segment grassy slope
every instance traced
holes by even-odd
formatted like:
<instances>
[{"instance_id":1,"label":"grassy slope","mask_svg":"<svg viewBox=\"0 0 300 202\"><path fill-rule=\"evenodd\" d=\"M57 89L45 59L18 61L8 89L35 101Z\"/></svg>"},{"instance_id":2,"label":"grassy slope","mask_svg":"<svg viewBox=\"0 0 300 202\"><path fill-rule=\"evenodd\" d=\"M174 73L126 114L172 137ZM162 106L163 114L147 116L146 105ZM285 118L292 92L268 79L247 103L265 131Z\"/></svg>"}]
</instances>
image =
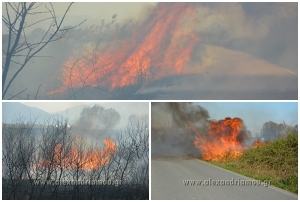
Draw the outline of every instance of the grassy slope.
<instances>
[{"instance_id":1,"label":"grassy slope","mask_svg":"<svg viewBox=\"0 0 300 202\"><path fill-rule=\"evenodd\" d=\"M244 154L239 158L234 160L230 159L223 162L210 162L210 163L221 167L244 175L253 178L260 180L271 180L271 184L278 187L292 192L298 194L298 135L289 135L285 138L283 138L270 142L265 145L260 145L256 148L252 148L244 152Z\"/></svg>"}]
</instances>

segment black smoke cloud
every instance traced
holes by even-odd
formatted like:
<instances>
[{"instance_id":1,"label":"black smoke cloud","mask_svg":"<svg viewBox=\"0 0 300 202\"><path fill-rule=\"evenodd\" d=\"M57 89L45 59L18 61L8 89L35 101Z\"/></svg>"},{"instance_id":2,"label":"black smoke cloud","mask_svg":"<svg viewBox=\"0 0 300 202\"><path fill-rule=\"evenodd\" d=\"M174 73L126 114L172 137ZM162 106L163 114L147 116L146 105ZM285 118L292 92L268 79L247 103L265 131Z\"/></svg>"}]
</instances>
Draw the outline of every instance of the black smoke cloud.
<instances>
[{"instance_id":1,"label":"black smoke cloud","mask_svg":"<svg viewBox=\"0 0 300 202\"><path fill-rule=\"evenodd\" d=\"M175 103L152 103L151 127L152 155L155 156L167 156L194 155L200 155L199 150L193 146L194 136L193 134L189 132L189 122L194 125L197 131L205 133L208 129L209 125L208 121L209 117L208 111L200 106L189 103Z\"/></svg>"},{"instance_id":2,"label":"black smoke cloud","mask_svg":"<svg viewBox=\"0 0 300 202\"><path fill-rule=\"evenodd\" d=\"M167 103L160 103L156 102L152 104L151 111L151 127L152 157L167 157L190 156L194 156L201 157L201 151L193 145L197 135L200 138L204 136L206 141L214 141L209 133L211 123L221 124L228 119L232 119L228 117L223 120L215 121L217 120L211 120L208 111L204 108L194 103L177 103L173 102ZM243 123L243 120L239 118L234 118L242 122L242 126L237 137L236 141L245 146L249 145L251 140L251 133ZM216 136L232 136L232 128L228 127L223 130L213 130Z\"/></svg>"}]
</instances>

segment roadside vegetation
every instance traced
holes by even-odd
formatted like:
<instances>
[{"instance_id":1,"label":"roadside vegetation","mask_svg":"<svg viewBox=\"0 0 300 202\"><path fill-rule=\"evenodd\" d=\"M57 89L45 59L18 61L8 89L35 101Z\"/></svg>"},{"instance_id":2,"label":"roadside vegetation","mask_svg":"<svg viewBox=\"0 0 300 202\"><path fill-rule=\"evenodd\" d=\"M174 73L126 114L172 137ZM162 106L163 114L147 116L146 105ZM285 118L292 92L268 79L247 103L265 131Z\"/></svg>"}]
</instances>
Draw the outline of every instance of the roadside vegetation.
<instances>
[{"instance_id":1,"label":"roadside vegetation","mask_svg":"<svg viewBox=\"0 0 300 202\"><path fill-rule=\"evenodd\" d=\"M228 158L224 161L220 162L209 161L209 163L241 174L246 176L260 180L271 180L271 184L278 187L292 192L298 194L298 137L297 133L290 133L286 136L281 138L257 145L246 151L239 157L235 159Z\"/></svg>"}]
</instances>

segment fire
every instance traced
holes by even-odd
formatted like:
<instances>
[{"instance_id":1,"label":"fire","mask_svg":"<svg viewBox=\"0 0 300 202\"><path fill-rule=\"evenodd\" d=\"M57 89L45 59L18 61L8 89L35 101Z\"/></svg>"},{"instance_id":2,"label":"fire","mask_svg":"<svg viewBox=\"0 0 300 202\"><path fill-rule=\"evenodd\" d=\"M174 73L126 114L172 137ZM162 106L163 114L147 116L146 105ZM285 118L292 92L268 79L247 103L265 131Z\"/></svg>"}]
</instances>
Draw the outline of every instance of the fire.
<instances>
[{"instance_id":1,"label":"fire","mask_svg":"<svg viewBox=\"0 0 300 202\"><path fill-rule=\"evenodd\" d=\"M190 71L187 64L190 60L196 44L200 41L200 37L191 29L195 27L194 19L196 13L192 4L182 3L159 3L157 7L149 14L143 24L137 26L133 29L131 38L123 40L115 40L106 47L96 51L92 50L88 50L77 57L73 57L67 60L62 71L61 79L62 85L59 89L51 92L50 94L62 92L71 87L75 88L104 86L110 89L141 83L151 80L161 78L167 75L186 73Z\"/></svg>"},{"instance_id":2,"label":"fire","mask_svg":"<svg viewBox=\"0 0 300 202\"><path fill-rule=\"evenodd\" d=\"M52 169L56 169L61 168L70 170L73 169L78 169L88 171L96 170L108 164L112 156L117 150L114 142L110 139L104 139L103 141L106 146L102 149L98 150L94 150L80 151L80 147L73 145L70 152L65 152L61 144L57 144L54 149L53 154L53 159L44 159L39 162L37 166L40 167L49 167Z\"/></svg>"},{"instance_id":3,"label":"fire","mask_svg":"<svg viewBox=\"0 0 300 202\"><path fill-rule=\"evenodd\" d=\"M261 143L259 140L255 140L252 147L257 147L262 144Z\"/></svg>"},{"instance_id":4,"label":"fire","mask_svg":"<svg viewBox=\"0 0 300 202\"><path fill-rule=\"evenodd\" d=\"M255 140L252 146L252 148L255 148L261 146L261 147L265 147L268 143L268 141L262 142L258 140Z\"/></svg>"},{"instance_id":5,"label":"fire","mask_svg":"<svg viewBox=\"0 0 300 202\"><path fill-rule=\"evenodd\" d=\"M237 158L243 154L243 146L242 141L246 134L242 132L243 125L243 121L238 118L225 118L227 119L216 121L210 121L210 128L205 136L200 134L192 128L195 133L195 138L194 145L201 151L203 160L221 161L225 160L229 158Z\"/></svg>"}]
</instances>

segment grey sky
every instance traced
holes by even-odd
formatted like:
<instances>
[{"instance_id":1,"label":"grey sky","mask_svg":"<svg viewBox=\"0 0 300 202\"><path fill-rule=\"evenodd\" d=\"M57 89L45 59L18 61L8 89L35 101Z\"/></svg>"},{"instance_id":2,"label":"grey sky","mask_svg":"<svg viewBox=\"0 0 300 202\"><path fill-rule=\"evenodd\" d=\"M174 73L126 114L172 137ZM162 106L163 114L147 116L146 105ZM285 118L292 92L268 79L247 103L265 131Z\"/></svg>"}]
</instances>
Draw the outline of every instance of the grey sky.
<instances>
[{"instance_id":1,"label":"grey sky","mask_svg":"<svg viewBox=\"0 0 300 202\"><path fill-rule=\"evenodd\" d=\"M134 102L136 103L130 102L123 103L121 102L109 102L111 103L105 102L57 102L20 102L23 104L31 107L35 107L43 110L49 113L53 113L61 111L77 106L84 105L88 105L94 103L94 104L98 104L105 107L109 107L113 108L117 106L130 111L131 108L140 108L141 112L141 113L148 114L148 103L146 102Z\"/></svg>"},{"instance_id":2,"label":"grey sky","mask_svg":"<svg viewBox=\"0 0 300 202\"><path fill-rule=\"evenodd\" d=\"M118 14L118 22L121 23L128 20L133 18L136 19L140 18L140 21L144 11L148 6L154 6L158 3L154 2L104 2L89 2L83 3L79 2L75 2L71 7L67 15L66 19L64 23L66 25L75 25L86 19L87 20L83 27L90 26L94 24L99 24L104 18L106 22L110 22L114 14ZM57 17L62 17L70 3L66 2L54 2L53 4ZM6 14L4 3L2 3L2 12L4 16ZM39 26L45 29L47 28L47 24L46 23L42 24L39 24ZM46 11L45 7L41 7L40 11ZM33 22L37 20L34 17L30 19ZM36 26L33 26L32 30L36 28ZM2 31L5 32L5 30Z\"/></svg>"},{"instance_id":3,"label":"grey sky","mask_svg":"<svg viewBox=\"0 0 300 202\"><path fill-rule=\"evenodd\" d=\"M89 104L89 102L50 102L20 102L23 104L31 107L35 107L43 110L49 113L54 113L56 112L65 110L72 107L82 105Z\"/></svg>"}]
</instances>

